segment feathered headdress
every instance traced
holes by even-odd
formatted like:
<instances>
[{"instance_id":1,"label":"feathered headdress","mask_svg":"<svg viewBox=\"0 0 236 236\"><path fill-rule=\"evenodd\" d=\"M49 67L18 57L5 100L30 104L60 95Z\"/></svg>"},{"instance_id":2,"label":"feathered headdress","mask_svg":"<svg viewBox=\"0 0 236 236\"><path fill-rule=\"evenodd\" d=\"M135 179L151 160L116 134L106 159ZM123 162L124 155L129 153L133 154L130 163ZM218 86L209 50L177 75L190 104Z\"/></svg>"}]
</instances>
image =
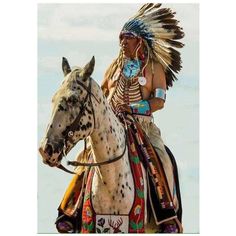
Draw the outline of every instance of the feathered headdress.
<instances>
[{"instance_id":1,"label":"feathered headdress","mask_svg":"<svg viewBox=\"0 0 236 236\"><path fill-rule=\"evenodd\" d=\"M151 50L153 59L161 63L164 69L166 75L166 79L167 87L172 86L172 82L177 79L174 73L178 73L182 69L181 63L181 59L180 52L173 48L181 48L185 45L178 41L177 40L184 38L184 33L181 27L178 26L179 21L174 18L175 12L168 8L160 8L161 4L146 3L139 10L136 15L129 19L124 25L120 34L121 35L125 33L130 33L145 40Z\"/></svg>"}]
</instances>

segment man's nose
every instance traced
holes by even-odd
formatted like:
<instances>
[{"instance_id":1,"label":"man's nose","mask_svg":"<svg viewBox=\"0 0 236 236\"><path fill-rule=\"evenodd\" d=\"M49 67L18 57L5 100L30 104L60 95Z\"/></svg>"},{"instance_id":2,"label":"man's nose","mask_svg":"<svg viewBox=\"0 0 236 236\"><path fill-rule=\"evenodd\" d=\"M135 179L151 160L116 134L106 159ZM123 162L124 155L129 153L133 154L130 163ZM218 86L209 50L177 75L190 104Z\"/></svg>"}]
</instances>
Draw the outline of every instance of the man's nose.
<instances>
[{"instance_id":1,"label":"man's nose","mask_svg":"<svg viewBox=\"0 0 236 236\"><path fill-rule=\"evenodd\" d=\"M127 40L125 38L121 40L121 45L122 45L126 44Z\"/></svg>"}]
</instances>

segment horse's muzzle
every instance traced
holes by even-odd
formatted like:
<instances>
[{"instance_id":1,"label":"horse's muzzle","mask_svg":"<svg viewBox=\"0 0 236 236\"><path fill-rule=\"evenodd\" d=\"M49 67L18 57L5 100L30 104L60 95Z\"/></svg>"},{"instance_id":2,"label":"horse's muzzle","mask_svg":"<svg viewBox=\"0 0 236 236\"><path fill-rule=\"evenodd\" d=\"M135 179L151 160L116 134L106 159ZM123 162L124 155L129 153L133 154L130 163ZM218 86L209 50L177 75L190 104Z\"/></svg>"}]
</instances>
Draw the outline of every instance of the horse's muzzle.
<instances>
[{"instance_id":1,"label":"horse's muzzle","mask_svg":"<svg viewBox=\"0 0 236 236\"><path fill-rule=\"evenodd\" d=\"M53 151L51 147L47 145L46 148L42 148L42 147L39 148L39 152L43 159L43 163L44 163L48 165L51 167L55 167L59 165L60 165L60 160L62 159L60 154L58 153L53 153Z\"/></svg>"}]
</instances>

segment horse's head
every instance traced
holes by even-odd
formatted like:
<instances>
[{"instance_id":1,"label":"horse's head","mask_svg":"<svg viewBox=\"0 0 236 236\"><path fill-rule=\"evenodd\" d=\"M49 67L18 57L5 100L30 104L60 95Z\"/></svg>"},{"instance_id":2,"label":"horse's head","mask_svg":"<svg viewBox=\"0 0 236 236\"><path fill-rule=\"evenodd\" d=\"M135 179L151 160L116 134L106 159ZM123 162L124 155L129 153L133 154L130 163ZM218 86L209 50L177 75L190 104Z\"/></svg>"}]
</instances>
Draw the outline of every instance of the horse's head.
<instances>
[{"instance_id":1,"label":"horse's head","mask_svg":"<svg viewBox=\"0 0 236 236\"><path fill-rule=\"evenodd\" d=\"M60 87L53 97L52 100L52 113L50 121L47 128L46 134L40 145L39 151L43 159L43 162L51 166L58 166L63 156L67 154L74 146L78 141L85 138L92 133L94 127L93 110L91 99L91 81L92 83L91 75L93 71L95 63L94 56L89 63L83 68L78 68L71 71L68 61L64 57L62 61L62 68L65 77Z\"/></svg>"}]
</instances>

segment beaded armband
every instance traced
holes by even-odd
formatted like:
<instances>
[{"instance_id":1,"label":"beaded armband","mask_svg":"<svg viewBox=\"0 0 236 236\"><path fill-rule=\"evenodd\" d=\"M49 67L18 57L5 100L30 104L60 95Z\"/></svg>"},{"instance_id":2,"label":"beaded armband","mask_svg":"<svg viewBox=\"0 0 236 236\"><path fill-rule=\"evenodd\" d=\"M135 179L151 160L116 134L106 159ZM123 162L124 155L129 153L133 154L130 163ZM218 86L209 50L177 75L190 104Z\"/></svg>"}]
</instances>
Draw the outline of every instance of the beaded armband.
<instances>
[{"instance_id":1,"label":"beaded armband","mask_svg":"<svg viewBox=\"0 0 236 236\"><path fill-rule=\"evenodd\" d=\"M141 101L130 104L131 109L133 114L147 115L151 115L151 111L149 102L146 100L141 100Z\"/></svg>"},{"instance_id":2,"label":"beaded armband","mask_svg":"<svg viewBox=\"0 0 236 236\"><path fill-rule=\"evenodd\" d=\"M155 97L159 98L165 101L166 99L166 91L164 89L158 88L157 88L155 93Z\"/></svg>"}]
</instances>

